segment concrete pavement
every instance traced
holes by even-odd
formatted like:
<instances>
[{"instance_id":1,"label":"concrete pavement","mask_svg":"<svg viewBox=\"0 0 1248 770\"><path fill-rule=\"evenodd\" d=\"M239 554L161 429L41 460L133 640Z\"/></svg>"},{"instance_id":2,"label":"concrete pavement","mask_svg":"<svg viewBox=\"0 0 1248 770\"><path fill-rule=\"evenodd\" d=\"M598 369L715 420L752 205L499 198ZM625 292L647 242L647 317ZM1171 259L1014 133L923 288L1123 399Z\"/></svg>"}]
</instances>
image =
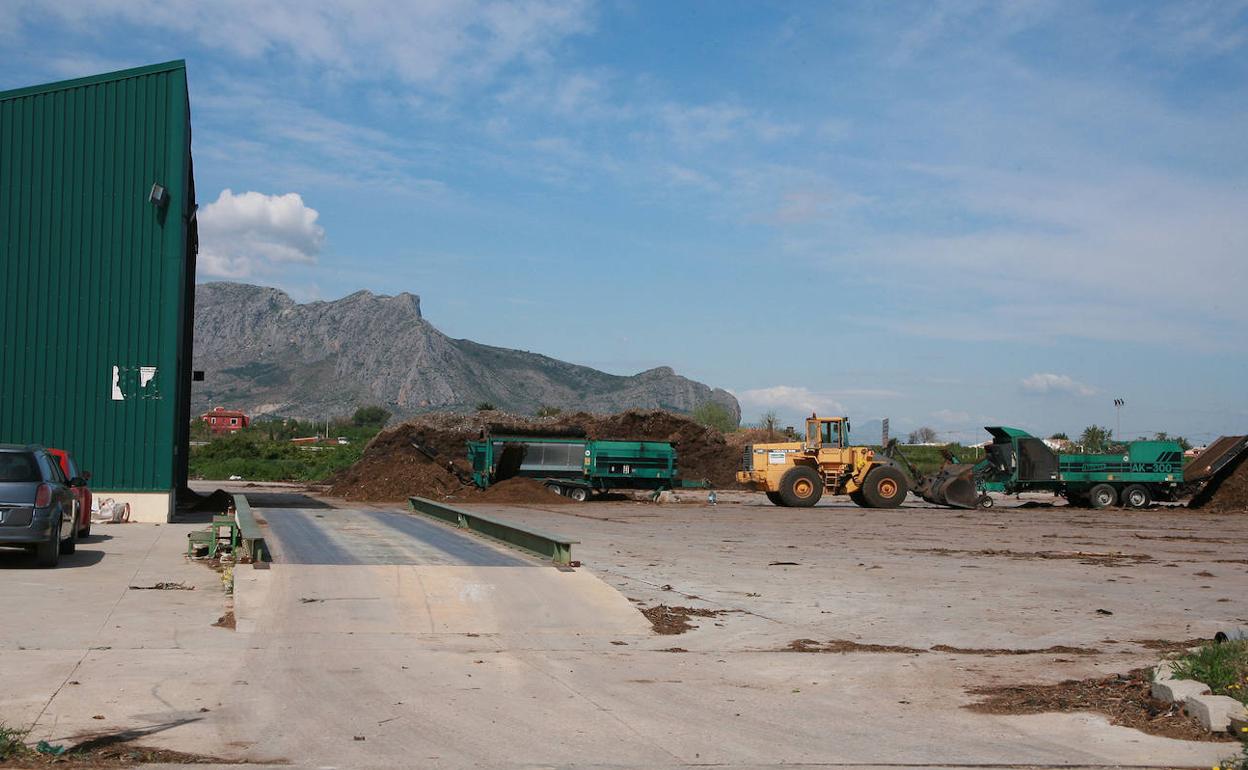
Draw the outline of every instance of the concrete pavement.
<instances>
[{"instance_id":1,"label":"concrete pavement","mask_svg":"<svg viewBox=\"0 0 1248 770\"><path fill-rule=\"evenodd\" d=\"M143 743L234 758L288 761L299 767L669 767L710 764L745 768L797 763L850 766L1204 766L1229 753L1228 747L1155 738L1082 714L1000 717L961 710L967 686L1119 672L1156 656L1130 640L1195 634L1244 610L1216 599L1246 587L1244 565L1217 561L1224 547L1191 538L1241 542L1248 530L1234 518L1209 521L1150 512L1119 520L1016 510L988 520L906 509L866 517L853 508L792 511L739 507L613 505L490 508L491 513L576 537L585 569L564 573L479 540L466 550L439 548L360 509L343 513L317 508L260 509L280 554L300 556L299 538L367 554L362 563L277 563L269 571L240 567L236 579L237 632L210 627L224 604L213 572L181 560L183 528L129 525L111 539L83 549L101 551L92 569L0 572L0 612L22 619L0 636L0 681L15 683L0 698L0 718L12 723L37 722L33 737L66 738L87 727L150 729ZM1080 644L1101 648L1101 655L805 654L776 651L795 638L837 638L925 647L943 642L969 647ZM661 602L734 610L679 636L656 637L631 607ZM1013 557L1044 550L1146 552L1149 562ZM131 591L123 586L171 579L195 582L194 592ZM399 545L372 542L387 530L400 533ZM503 566L477 546L523 563ZM65 610L38 614L52 598Z\"/></svg>"}]
</instances>

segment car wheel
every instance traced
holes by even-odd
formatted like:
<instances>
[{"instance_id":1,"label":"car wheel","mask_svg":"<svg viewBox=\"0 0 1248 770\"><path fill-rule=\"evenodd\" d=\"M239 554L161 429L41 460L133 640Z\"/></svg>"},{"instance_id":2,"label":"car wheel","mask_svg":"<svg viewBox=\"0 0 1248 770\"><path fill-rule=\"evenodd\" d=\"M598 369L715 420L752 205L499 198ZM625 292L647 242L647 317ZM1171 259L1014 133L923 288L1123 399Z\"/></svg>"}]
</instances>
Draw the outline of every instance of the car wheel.
<instances>
[{"instance_id":1,"label":"car wheel","mask_svg":"<svg viewBox=\"0 0 1248 770\"><path fill-rule=\"evenodd\" d=\"M36 564L42 568L55 568L59 563L61 553L60 544L60 526L54 526L46 541L37 545L35 550Z\"/></svg>"}]
</instances>

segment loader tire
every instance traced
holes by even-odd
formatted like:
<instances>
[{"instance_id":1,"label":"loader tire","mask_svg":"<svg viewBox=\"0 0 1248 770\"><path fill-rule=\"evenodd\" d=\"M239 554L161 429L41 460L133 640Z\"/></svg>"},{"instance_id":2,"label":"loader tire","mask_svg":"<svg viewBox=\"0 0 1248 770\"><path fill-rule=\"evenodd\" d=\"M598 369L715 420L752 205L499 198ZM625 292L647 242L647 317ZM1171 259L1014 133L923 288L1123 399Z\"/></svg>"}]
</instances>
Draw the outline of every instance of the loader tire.
<instances>
[{"instance_id":1,"label":"loader tire","mask_svg":"<svg viewBox=\"0 0 1248 770\"><path fill-rule=\"evenodd\" d=\"M765 494L768 500L774 505L782 507L786 505L778 492L766 492Z\"/></svg>"},{"instance_id":2,"label":"loader tire","mask_svg":"<svg viewBox=\"0 0 1248 770\"><path fill-rule=\"evenodd\" d=\"M796 466L785 473L781 480L779 494L783 504L788 507L810 507L815 505L821 497L823 492L823 484L818 472L807 466Z\"/></svg>"},{"instance_id":3,"label":"loader tire","mask_svg":"<svg viewBox=\"0 0 1248 770\"><path fill-rule=\"evenodd\" d=\"M860 507L870 507L860 489L849 494L851 501Z\"/></svg>"},{"instance_id":4,"label":"loader tire","mask_svg":"<svg viewBox=\"0 0 1248 770\"><path fill-rule=\"evenodd\" d=\"M868 507L877 508L892 508L899 507L905 499L908 493L908 486L906 477L899 469L885 465L880 465L873 469L867 474L861 491Z\"/></svg>"}]
</instances>

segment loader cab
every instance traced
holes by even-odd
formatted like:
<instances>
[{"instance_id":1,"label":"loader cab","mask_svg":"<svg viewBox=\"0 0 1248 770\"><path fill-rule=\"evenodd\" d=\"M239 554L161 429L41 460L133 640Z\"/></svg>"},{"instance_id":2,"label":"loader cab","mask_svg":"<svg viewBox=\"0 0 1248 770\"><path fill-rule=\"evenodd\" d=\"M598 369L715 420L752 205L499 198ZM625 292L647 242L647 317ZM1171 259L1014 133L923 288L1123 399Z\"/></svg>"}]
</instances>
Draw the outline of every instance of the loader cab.
<instances>
[{"instance_id":1,"label":"loader cab","mask_svg":"<svg viewBox=\"0 0 1248 770\"><path fill-rule=\"evenodd\" d=\"M809 450L816 451L823 449L842 449L848 446L848 437L850 426L847 418L819 418L814 414L807 419L806 432L806 445Z\"/></svg>"}]
</instances>

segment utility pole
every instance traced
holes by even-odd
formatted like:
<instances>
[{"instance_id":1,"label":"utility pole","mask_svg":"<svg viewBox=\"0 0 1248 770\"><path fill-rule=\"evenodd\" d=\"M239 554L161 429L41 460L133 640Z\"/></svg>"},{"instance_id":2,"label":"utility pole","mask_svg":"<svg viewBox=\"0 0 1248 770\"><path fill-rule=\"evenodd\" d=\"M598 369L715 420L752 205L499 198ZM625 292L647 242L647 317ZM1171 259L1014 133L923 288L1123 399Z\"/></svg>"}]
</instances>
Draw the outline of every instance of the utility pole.
<instances>
[{"instance_id":1,"label":"utility pole","mask_svg":"<svg viewBox=\"0 0 1248 770\"><path fill-rule=\"evenodd\" d=\"M1121 409L1125 404L1125 400L1120 398L1115 398L1113 402L1116 410L1116 431L1115 435L1120 441L1121 437Z\"/></svg>"}]
</instances>

